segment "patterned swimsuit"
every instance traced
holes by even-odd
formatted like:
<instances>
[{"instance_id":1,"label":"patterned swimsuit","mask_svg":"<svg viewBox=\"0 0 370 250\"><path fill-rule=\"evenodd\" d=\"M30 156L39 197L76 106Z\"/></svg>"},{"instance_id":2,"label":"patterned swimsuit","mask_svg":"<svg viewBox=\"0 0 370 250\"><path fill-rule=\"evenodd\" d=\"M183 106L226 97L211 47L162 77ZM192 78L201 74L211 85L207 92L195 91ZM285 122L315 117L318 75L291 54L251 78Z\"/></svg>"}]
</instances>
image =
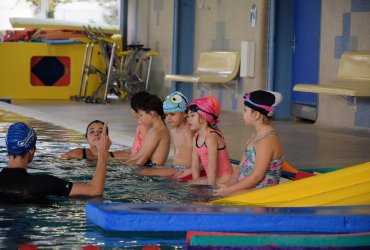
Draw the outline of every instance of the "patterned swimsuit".
<instances>
[{"instance_id":1,"label":"patterned swimsuit","mask_svg":"<svg viewBox=\"0 0 370 250\"><path fill-rule=\"evenodd\" d=\"M263 138L270 135L274 135L276 133L273 131L268 131L260 137L256 139L252 147L248 150L248 145L253 137L249 139L246 145L245 154L245 160L242 165L239 172L238 181L242 180L247 176L251 174L255 165L256 151L255 144ZM256 185L256 188L262 188L272 186L278 184L280 179L282 166L284 159L283 155L278 158L271 161L263 179Z\"/></svg>"}]
</instances>

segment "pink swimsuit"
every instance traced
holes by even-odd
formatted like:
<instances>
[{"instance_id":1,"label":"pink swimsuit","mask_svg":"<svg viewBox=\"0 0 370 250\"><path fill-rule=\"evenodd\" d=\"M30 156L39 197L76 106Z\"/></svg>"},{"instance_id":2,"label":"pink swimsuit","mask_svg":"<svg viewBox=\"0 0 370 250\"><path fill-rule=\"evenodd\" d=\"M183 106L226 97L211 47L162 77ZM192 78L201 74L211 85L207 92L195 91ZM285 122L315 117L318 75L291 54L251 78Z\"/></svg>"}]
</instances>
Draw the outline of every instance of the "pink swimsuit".
<instances>
[{"instance_id":1,"label":"pink swimsuit","mask_svg":"<svg viewBox=\"0 0 370 250\"><path fill-rule=\"evenodd\" d=\"M138 124L137 129L136 127L136 132L133 145L131 149L131 155L135 154L136 153L142 148L143 144L143 139L140 131L141 125L142 124Z\"/></svg>"},{"instance_id":2,"label":"pink swimsuit","mask_svg":"<svg viewBox=\"0 0 370 250\"><path fill-rule=\"evenodd\" d=\"M221 177L223 176L232 174L233 170L231 164L229 160L228 152L225 145L224 147L220 148L217 149L217 164L216 177ZM210 132L217 133L224 141L224 138L221 132L209 128L205 137L205 141L202 146L198 146L198 140L199 132L194 135L196 142L196 151L204 168L207 174L208 170L208 149L206 143L205 143Z\"/></svg>"}]
</instances>

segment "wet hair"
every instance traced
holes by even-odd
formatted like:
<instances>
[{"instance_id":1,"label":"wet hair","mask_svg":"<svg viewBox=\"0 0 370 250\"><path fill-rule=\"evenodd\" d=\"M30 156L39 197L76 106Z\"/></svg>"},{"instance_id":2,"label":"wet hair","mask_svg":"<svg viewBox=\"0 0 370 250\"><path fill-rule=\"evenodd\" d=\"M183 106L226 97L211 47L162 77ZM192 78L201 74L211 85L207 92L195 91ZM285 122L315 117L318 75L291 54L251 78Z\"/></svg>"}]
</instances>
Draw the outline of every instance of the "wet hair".
<instances>
[{"instance_id":1,"label":"wet hair","mask_svg":"<svg viewBox=\"0 0 370 250\"><path fill-rule=\"evenodd\" d=\"M133 111L138 112L138 107L139 103L143 101L144 98L150 95L151 94L145 91L142 91L137 93L132 96L130 104Z\"/></svg>"},{"instance_id":2,"label":"wet hair","mask_svg":"<svg viewBox=\"0 0 370 250\"><path fill-rule=\"evenodd\" d=\"M163 103L161 99L158 96L150 94L150 95L145 97L142 101L138 103L138 110L141 110L147 113L151 112L149 111L153 111L156 112L164 121L165 117L165 116L163 108Z\"/></svg>"},{"instance_id":3,"label":"wet hair","mask_svg":"<svg viewBox=\"0 0 370 250\"><path fill-rule=\"evenodd\" d=\"M104 122L99 120L95 120L91 122L90 122L87 127L86 130L85 134L85 138L87 138L88 130L91 125L97 123L104 125ZM108 126L107 128L107 136L108 134Z\"/></svg>"}]
</instances>

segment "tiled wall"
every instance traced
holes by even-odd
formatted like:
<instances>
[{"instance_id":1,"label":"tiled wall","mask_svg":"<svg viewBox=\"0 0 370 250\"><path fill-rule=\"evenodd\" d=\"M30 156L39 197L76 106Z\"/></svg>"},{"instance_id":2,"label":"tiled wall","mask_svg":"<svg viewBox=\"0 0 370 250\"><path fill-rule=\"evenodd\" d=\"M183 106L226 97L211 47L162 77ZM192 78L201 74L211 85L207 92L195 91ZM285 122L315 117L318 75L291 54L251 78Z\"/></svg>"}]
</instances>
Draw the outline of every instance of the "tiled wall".
<instances>
[{"instance_id":1,"label":"tiled wall","mask_svg":"<svg viewBox=\"0 0 370 250\"><path fill-rule=\"evenodd\" d=\"M267 0L260 0L256 1L248 0L203 0L203 6L196 4L196 13L195 48L194 65L196 66L201 51L214 50L240 51L241 41L248 40L256 42L255 59L255 78L240 78L237 85L237 94L220 86L214 86L210 90L206 90L195 84L193 94L195 98L204 95L214 95L219 98L224 110L241 111L242 106L241 101L242 93L249 90L266 87L266 74L267 8ZM154 59L151 80L150 90L163 97L171 90L169 84L163 81L164 75L171 72L172 51L173 17L173 12L174 4L173 0L131 0L129 3L131 10L129 14L131 25L136 27L136 31L132 31L128 38L129 42L139 41L152 48L160 52L160 56ZM255 27L251 27L250 20L251 8L254 3L256 5L257 15ZM136 11L133 5L139 5Z\"/></svg>"},{"instance_id":2,"label":"tiled wall","mask_svg":"<svg viewBox=\"0 0 370 250\"><path fill-rule=\"evenodd\" d=\"M174 0L129 0L129 6L128 23L131 28L128 32L128 43L141 43L155 51L160 52L159 56L153 58L152 68L150 78L149 91L155 93L163 98L170 92L171 87L169 82L164 82L164 76L171 72L172 58L173 21L174 5Z\"/></svg>"},{"instance_id":3,"label":"tiled wall","mask_svg":"<svg viewBox=\"0 0 370 250\"><path fill-rule=\"evenodd\" d=\"M256 45L255 56L255 78L240 78L236 86L237 94L219 86L215 86L208 90L194 85L194 98L204 95L212 94L219 98L224 110L241 111L241 97L244 92L266 87L267 30L268 0L204 0L201 6L197 1L196 10L194 66L196 65L200 51L210 50L240 50L240 45L243 40L255 41ZM370 51L370 0L322 0L320 67L319 83L327 83L335 78L339 63L340 54L346 50L365 50ZM132 8L134 2L139 7L130 11L133 16L131 21L135 24L135 31L128 35L130 41L138 41L160 52L160 56L153 61L151 84L149 90L163 97L167 95L171 89L169 83L164 82L164 75L171 72L172 62L173 16L174 0L130 0L129 4ZM363 119L362 115L369 113L370 103L368 99L357 100L341 96L319 95L318 118L317 123L341 127L370 127L370 119ZM251 8L255 3L257 11L257 21L255 27L251 27L250 20Z\"/></svg>"},{"instance_id":4,"label":"tiled wall","mask_svg":"<svg viewBox=\"0 0 370 250\"><path fill-rule=\"evenodd\" d=\"M233 90L229 90L219 85L214 85L209 89L205 89L199 85L194 87L194 98L206 95L214 95L220 100L223 110L242 111L242 96L244 92L257 89L266 88L267 26L267 0L251 1L253 0L235 0L231 1L223 0L205 0L203 6L196 9L195 55L196 63L200 52L210 50L240 51L241 47L241 41L254 41L256 45L255 48L255 78L244 77L239 79L236 86L230 85ZM252 5L256 6L257 13L255 26L253 27L250 21Z\"/></svg>"},{"instance_id":5,"label":"tiled wall","mask_svg":"<svg viewBox=\"0 0 370 250\"><path fill-rule=\"evenodd\" d=\"M346 50L365 51L370 51L370 1L364 0L322 0L321 46L320 57L320 83L327 83L331 81L335 78L339 64L340 55ZM364 119L363 115L370 112L370 101L365 98L359 98L355 99L350 97L326 95L319 95L319 114L317 124L334 125L340 127L365 127L370 128L370 119Z\"/></svg>"}]
</instances>

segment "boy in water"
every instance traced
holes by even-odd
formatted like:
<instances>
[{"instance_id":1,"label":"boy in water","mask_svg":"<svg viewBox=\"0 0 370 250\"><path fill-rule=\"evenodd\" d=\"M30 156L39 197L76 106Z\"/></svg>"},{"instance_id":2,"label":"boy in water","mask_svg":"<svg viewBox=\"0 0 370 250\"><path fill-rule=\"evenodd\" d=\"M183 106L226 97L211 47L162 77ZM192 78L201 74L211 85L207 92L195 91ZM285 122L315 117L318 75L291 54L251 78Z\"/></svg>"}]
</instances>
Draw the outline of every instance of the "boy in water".
<instances>
[{"instance_id":1,"label":"boy in water","mask_svg":"<svg viewBox=\"0 0 370 250\"><path fill-rule=\"evenodd\" d=\"M142 102L147 96L151 95L149 93L145 91L141 91L133 95L131 99L131 106L132 112L134 116L138 121L137 129L136 130L135 137L131 150L130 154L132 155L138 152L141 148L143 144L143 142L147 132L147 128L141 124L138 118L138 107L141 101ZM128 154L126 160L129 156Z\"/></svg>"},{"instance_id":2,"label":"boy in water","mask_svg":"<svg viewBox=\"0 0 370 250\"><path fill-rule=\"evenodd\" d=\"M139 151L135 153L130 155L125 164L130 165L143 165L150 167L157 165L163 165L167 159L170 147L171 140L169 131L164 121L164 114L161 100L158 96L154 95L147 95L138 105L138 119L142 126L146 126L147 130L142 146Z\"/></svg>"},{"instance_id":3,"label":"boy in water","mask_svg":"<svg viewBox=\"0 0 370 250\"><path fill-rule=\"evenodd\" d=\"M171 168L158 167L149 169L148 168L142 169L139 173L140 175L155 176L172 176L176 178L185 176L191 174L191 157L189 157L192 152L192 144L193 132L189 129L189 125L188 125L185 111L188 103L187 98L180 92L174 92L166 97L163 103L163 109L166 116L166 121L170 128L170 133L173 141L174 153L173 163L173 167Z\"/></svg>"}]
</instances>

